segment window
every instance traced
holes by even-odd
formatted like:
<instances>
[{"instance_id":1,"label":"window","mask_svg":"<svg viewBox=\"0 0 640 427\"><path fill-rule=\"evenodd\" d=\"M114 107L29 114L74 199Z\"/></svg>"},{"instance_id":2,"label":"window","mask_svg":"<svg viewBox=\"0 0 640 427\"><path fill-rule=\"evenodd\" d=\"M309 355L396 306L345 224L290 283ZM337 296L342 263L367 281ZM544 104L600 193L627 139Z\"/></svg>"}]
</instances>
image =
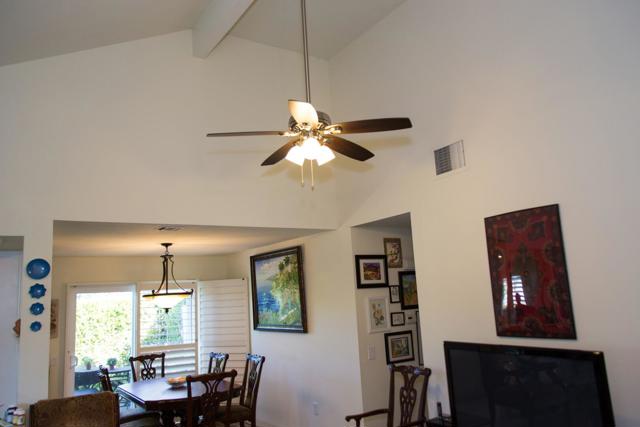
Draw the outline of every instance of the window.
<instances>
[{"instance_id":1,"label":"window","mask_svg":"<svg viewBox=\"0 0 640 427\"><path fill-rule=\"evenodd\" d=\"M139 322L137 345L137 354L160 352L165 352L165 376L174 376L191 374L197 371L197 356L196 293L182 301L168 312L156 306L153 301L142 297L146 294L150 294L152 289L156 289L159 283L138 284L139 304L138 314ZM196 282L180 283L182 287L196 289Z\"/></svg>"}]
</instances>

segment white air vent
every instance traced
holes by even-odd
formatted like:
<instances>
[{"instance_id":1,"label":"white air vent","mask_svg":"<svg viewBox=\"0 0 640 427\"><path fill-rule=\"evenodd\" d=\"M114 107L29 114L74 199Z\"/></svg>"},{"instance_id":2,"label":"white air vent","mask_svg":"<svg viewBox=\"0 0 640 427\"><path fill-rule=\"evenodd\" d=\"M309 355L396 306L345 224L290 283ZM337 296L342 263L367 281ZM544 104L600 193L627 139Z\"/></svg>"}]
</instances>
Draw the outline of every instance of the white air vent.
<instances>
[{"instance_id":1,"label":"white air vent","mask_svg":"<svg viewBox=\"0 0 640 427\"><path fill-rule=\"evenodd\" d=\"M446 146L438 149L434 151L436 171L436 176L465 166L465 160L463 140L461 140Z\"/></svg>"},{"instance_id":2,"label":"white air vent","mask_svg":"<svg viewBox=\"0 0 640 427\"><path fill-rule=\"evenodd\" d=\"M181 227L177 226L169 225L161 225L156 228L156 230L161 231L177 231L181 230Z\"/></svg>"}]
</instances>

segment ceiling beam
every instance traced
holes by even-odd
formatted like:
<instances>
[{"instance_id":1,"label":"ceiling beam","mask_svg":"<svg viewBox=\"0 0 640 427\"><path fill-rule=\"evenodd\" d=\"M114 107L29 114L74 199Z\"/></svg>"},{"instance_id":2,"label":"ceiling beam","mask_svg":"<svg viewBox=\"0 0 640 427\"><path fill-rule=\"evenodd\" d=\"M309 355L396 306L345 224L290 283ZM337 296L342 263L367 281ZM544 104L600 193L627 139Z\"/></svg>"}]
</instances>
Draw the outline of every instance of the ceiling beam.
<instances>
[{"instance_id":1,"label":"ceiling beam","mask_svg":"<svg viewBox=\"0 0 640 427\"><path fill-rule=\"evenodd\" d=\"M254 2L254 0L210 0L208 5L199 17L193 29L192 43L194 56L201 58L206 58L213 50L225 37L230 31L236 23Z\"/></svg>"}]
</instances>

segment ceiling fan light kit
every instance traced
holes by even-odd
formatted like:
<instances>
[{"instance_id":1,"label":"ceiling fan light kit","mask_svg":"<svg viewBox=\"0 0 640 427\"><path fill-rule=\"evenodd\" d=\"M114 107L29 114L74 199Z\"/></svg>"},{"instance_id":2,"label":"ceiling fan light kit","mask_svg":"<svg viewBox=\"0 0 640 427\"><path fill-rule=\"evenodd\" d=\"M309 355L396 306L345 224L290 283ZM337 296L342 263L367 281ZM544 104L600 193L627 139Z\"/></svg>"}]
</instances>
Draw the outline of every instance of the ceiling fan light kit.
<instances>
[{"instance_id":1,"label":"ceiling fan light kit","mask_svg":"<svg viewBox=\"0 0 640 427\"><path fill-rule=\"evenodd\" d=\"M328 114L316 110L310 102L310 87L307 20L306 13L306 0L301 0L302 34L306 98L306 102L295 100L289 100L288 104L290 115L287 131L228 132L207 134L208 137L248 136L265 135L276 135L293 138L273 153L261 165L266 166L275 164L285 159L301 167L302 182L304 186L304 165L306 160L310 161L312 184L312 190L314 186L313 162L320 166L329 162L335 158L335 152L359 161L366 161L375 155L359 145L340 137L339 135L387 131L410 128L413 126L408 118L387 118L363 120L333 124Z\"/></svg>"}]
</instances>

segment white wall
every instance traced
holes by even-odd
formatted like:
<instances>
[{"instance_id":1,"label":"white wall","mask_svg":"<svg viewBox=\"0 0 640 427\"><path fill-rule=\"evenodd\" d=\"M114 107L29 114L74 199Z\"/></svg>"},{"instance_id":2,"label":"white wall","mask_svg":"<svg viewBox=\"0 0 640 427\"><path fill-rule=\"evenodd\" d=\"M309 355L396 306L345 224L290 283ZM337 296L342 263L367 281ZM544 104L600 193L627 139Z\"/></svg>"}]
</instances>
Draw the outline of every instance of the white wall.
<instances>
[{"instance_id":1,"label":"white wall","mask_svg":"<svg viewBox=\"0 0 640 427\"><path fill-rule=\"evenodd\" d=\"M15 251L0 251L0 290L2 297L0 301L0 343L0 382L0 410L4 410L8 405L16 404L18 379L18 341L12 329L15 321L19 318L19 296L22 261L22 253ZM24 329L28 328L29 324L25 324Z\"/></svg>"},{"instance_id":2,"label":"white wall","mask_svg":"<svg viewBox=\"0 0 640 427\"><path fill-rule=\"evenodd\" d=\"M52 292L52 298L59 299L58 337L50 340L49 398L57 398L63 396L66 318L67 288L68 284L104 284L131 283L149 281L159 281L161 277L161 259L155 256L141 257L113 257L54 257L53 263ZM227 271L227 256L222 254L217 256L181 256L176 258L175 275L178 280L215 280L228 278Z\"/></svg>"},{"instance_id":3,"label":"white wall","mask_svg":"<svg viewBox=\"0 0 640 427\"><path fill-rule=\"evenodd\" d=\"M389 288L374 288L372 289L357 289L356 294L356 311L358 315L358 333L359 355L363 406L365 411L388 407L389 391L389 372L387 367L385 350L384 333L368 333L368 318L367 301L369 297L389 297ZM395 286L399 285L398 271L414 269L414 259L412 242L411 229L395 227L353 227L351 232L353 255L380 255L384 254L383 238L388 237L396 237L401 239L403 262L403 268L389 268L389 285ZM408 324L393 327L387 332L394 332L411 330L414 338L413 344L415 356L415 360L404 364L418 365L418 342L416 324ZM390 312L405 312L405 322L410 314L415 318L415 310L402 310L400 303L391 303ZM367 426L386 426L386 416L379 416L368 419ZM369 346L373 347L376 357L372 360L368 359ZM355 276L352 282L355 287Z\"/></svg>"},{"instance_id":4,"label":"white wall","mask_svg":"<svg viewBox=\"0 0 640 427\"><path fill-rule=\"evenodd\" d=\"M299 186L299 169L283 163L271 168L260 168L259 163L284 142L279 137L220 140L205 139L206 132L260 129L283 129L289 119L286 100L304 95L303 64L299 54L229 37L205 60L192 57L191 33L187 31L40 60L0 67L0 193L3 197L0 212L0 235L25 235L24 262L36 257L51 259L53 219L65 220L216 225L284 226L306 228L330 228L336 225L334 210L335 190L331 167L320 171L315 192ZM19 401L28 403L47 396L47 352L49 328L47 324L39 333L25 332L20 341ZM324 110L330 110L327 62L312 59L314 102ZM25 292L33 282L23 278L22 321L31 322ZM42 301L49 310L50 293ZM50 277L42 282L50 287Z\"/></svg>"},{"instance_id":5,"label":"white wall","mask_svg":"<svg viewBox=\"0 0 640 427\"><path fill-rule=\"evenodd\" d=\"M408 115L416 125L404 138L383 134L358 138L378 154L369 167L338 174L340 201L350 225L411 211L426 366L434 368L429 406L435 414L435 401L448 402L442 341L455 340L601 350L605 353L617 426L640 426L637 404L640 385L636 362L640 357L639 265L636 259L638 235L636 224L640 208L640 170L636 164L640 154L640 93L639 2L562 1L407 1L330 61L334 116ZM559 203L578 340L505 339L495 335L483 217L548 203ZM464 138L468 164L466 170L435 178L431 150Z\"/></svg>"},{"instance_id":6,"label":"white wall","mask_svg":"<svg viewBox=\"0 0 640 427\"><path fill-rule=\"evenodd\" d=\"M349 230L345 228L236 254L232 263L230 271L231 276L251 278L249 257L254 254L297 245L303 245L304 273L308 327L308 334L256 331L251 332L252 352L267 356L260 387L257 416L259 425L281 427L332 427L344 425L344 415L361 412L362 406L355 306L355 282L351 279L354 273ZM318 416L313 415L313 401L318 403Z\"/></svg>"}]
</instances>

